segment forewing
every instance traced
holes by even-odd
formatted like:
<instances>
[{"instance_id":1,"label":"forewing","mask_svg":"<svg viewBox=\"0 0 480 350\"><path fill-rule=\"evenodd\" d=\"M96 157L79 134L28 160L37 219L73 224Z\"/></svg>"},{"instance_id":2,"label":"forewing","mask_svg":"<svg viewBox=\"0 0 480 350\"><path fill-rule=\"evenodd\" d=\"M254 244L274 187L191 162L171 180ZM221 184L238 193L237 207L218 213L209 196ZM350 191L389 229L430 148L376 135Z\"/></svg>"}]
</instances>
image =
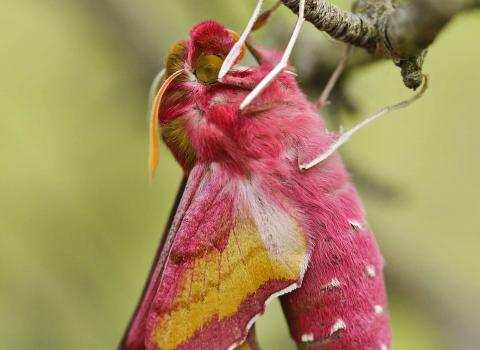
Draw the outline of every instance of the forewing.
<instances>
[{"instance_id":1,"label":"forewing","mask_svg":"<svg viewBox=\"0 0 480 350\"><path fill-rule=\"evenodd\" d=\"M298 221L286 205L276 205L249 181L232 178L218 167L198 165L193 169L188 182L186 194L194 192L184 211L177 214L172 227L174 233L172 241L164 245L165 257L158 280L152 280L148 289L156 295L148 300L148 312L141 315L146 349L173 350L231 349L240 344L246 337L257 316L263 313L267 299L294 289L301 283L308 255L307 239ZM125 349L143 349L127 340ZM196 184L193 191L190 181Z\"/></svg>"},{"instance_id":2,"label":"forewing","mask_svg":"<svg viewBox=\"0 0 480 350\"><path fill-rule=\"evenodd\" d=\"M187 199L193 197L192 186L186 187L187 182L187 178L183 178L182 182L179 188L174 204L170 213L168 221L147 280L135 312L130 322L119 347L121 349L144 349L145 329L145 323L149 308L159 284L163 265L166 258L165 252L168 252L168 248L171 244L172 238L171 228L175 218L181 212L185 210ZM179 204L183 197L182 205Z\"/></svg>"}]
</instances>

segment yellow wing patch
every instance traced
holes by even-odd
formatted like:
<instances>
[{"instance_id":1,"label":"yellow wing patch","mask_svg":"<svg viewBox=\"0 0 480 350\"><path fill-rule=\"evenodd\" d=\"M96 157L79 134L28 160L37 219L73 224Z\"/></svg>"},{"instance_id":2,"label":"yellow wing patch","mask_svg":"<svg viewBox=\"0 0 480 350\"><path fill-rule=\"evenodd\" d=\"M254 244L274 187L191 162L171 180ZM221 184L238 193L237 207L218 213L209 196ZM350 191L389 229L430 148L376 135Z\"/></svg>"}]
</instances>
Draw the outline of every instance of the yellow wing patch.
<instances>
[{"instance_id":1,"label":"yellow wing patch","mask_svg":"<svg viewBox=\"0 0 480 350\"><path fill-rule=\"evenodd\" d=\"M157 326L153 336L158 347L163 350L174 350L183 342L187 340L210 321L216 319L221 320L234 315L238 310L243 301L269 281L274 280L298 280L302 272L302 266L307 250L307 243L305 237L297 224L298 232L291 232L302 241L298 246L297 251L293 251L286 257L274 257L268 252L255 224L251 221L239 220L231 231L226 248L221 252L215 249L207 251L202 258L196 259L192 267L187 270L179 284L175 299L170 311L164 315Z\"/></svg>"}]
</instances>

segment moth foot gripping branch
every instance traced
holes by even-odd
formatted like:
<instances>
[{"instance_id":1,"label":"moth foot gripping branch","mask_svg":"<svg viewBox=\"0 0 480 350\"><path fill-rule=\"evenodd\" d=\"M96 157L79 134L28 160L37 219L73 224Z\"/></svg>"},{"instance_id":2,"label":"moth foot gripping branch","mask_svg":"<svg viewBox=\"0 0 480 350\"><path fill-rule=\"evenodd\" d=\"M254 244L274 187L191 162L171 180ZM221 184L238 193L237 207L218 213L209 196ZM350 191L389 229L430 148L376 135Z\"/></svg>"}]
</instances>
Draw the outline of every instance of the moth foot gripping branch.
<instances>
[{"instance_id":1,"label":"moth foot gripping branch","mask_svg":"<svg viewBox=\"0 0 480 350\"><path fill-rule=\"evenodd\" d=\"M397 104L386 107L377 113L368 117L352 128L345 132L341 132L335 142L324 152L308 163L300 164L300 170L305 171L319 164L328 158L334 153L343 145L349 141L351 137L361 129L376 120L390 112L408 107L423 96L428 87L428 76L424 74L424 82L420 91L412 97Z\"/></svg>"}]
</instances>

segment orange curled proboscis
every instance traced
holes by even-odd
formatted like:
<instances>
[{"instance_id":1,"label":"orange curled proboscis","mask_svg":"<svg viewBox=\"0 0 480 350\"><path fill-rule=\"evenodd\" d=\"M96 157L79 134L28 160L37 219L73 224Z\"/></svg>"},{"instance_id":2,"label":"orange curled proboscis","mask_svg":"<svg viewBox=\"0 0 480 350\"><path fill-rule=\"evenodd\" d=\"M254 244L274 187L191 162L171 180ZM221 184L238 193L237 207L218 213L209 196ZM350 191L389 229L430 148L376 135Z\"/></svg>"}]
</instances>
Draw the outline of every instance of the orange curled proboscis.
<instances>
[{"instance_id":1,"label":"orange curled proboscis","mask_svg":"<svg viewBox=\"0 0 480 350\"><path fill-rule=\"evenodd\" d=\"M150 124L150 146L149 169L149 174L150 180L153 180L154 174L159 162L159 124L158 115L161 104L162 98L165 92L172 81L185 72L183 68L173 74L167 78L159 90L155 97L153 106L152 108Z\"/></svg>"}]
</instances>

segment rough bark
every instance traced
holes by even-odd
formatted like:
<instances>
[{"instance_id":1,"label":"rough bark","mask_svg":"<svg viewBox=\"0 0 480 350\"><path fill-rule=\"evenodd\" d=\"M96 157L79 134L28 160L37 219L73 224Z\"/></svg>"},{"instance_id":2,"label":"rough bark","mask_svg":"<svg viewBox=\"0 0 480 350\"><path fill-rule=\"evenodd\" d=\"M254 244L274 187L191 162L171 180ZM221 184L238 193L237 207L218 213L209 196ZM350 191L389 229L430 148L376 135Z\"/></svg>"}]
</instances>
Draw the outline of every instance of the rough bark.
<instances>
[{"instance_id":1,"label":"rough bark","mask_svg":"<svg viewBox=\"0 0 480 350\"><path fill-rule=\"evenodd\" d=\"M306 19L320 30L325 32L335 39L366 49L372 53L392 59L401 69L404 82L407 87L415 89L421 85L422 79L422 68L427 50L438 34L455 15L463 11L476 7L480 7L480 0L356 0L352 8L352 12L344 11L325 0L306 0ZM280 0L294 12L298 13L299 0Z\"/></svg>"}]
</instances>

